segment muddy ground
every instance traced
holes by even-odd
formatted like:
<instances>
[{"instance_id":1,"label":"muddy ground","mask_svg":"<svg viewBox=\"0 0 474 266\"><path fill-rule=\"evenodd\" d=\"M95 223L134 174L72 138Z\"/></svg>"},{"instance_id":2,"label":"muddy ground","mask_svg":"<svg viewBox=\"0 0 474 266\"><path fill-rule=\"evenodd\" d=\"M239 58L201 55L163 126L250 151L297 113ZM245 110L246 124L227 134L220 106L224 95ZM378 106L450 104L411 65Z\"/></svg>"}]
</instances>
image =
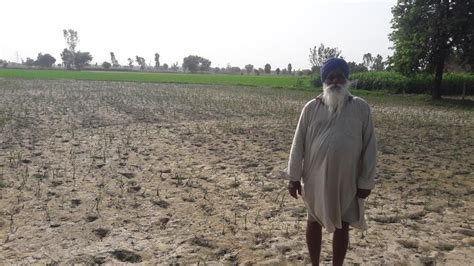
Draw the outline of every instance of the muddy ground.
<instances>
[{"instance_id":1,"label":"muddy ground","mask_svg":"<svg viewBox=\"0 0 474 266\"><path fill-rule=\"evenodd\" d=\"M301 107L316 93L284 90L213 86L80 81L46 81L1 79L0 84L0 261L5 264L18 263L102 263L139 262L143 263L292 264L300 265L309 263L304 237L306 216L303 201L288 197L284 180L277 178L286 165L293 134ZM376 188L368 199L366 215L369 228L366 232L351 230L351 241L346 264L378 265L383 264L468 265L474 261L474 175L474 109L430 105L411 96L366 96L373 112L378 142L378 176ZM331 236L325 232L323 239L322 262L331 262Z\"/></svg>"}]
</instances>

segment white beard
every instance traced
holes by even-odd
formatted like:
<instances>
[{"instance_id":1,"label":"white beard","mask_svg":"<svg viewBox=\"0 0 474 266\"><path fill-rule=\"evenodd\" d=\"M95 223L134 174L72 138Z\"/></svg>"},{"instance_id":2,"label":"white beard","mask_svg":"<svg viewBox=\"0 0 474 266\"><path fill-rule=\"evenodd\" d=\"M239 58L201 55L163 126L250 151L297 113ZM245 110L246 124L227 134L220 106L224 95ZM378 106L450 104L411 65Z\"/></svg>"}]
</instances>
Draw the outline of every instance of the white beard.
<instances>
[{"instance_id":1,"label":"white beard","mask_svg":"<svg viewBox=\"0 0 474 266\"><path fill-rule=\"evenodd\" d=\"M349 82L344 83L346 84L340 85L328 85L325 83L323 83L323 95L322 95L324 103L328 106L330 115L334 113L335 113L339 114L343 108L346 101L347 97L351 95L347 88L349 87Z\"/></svg>"}]
</instances>

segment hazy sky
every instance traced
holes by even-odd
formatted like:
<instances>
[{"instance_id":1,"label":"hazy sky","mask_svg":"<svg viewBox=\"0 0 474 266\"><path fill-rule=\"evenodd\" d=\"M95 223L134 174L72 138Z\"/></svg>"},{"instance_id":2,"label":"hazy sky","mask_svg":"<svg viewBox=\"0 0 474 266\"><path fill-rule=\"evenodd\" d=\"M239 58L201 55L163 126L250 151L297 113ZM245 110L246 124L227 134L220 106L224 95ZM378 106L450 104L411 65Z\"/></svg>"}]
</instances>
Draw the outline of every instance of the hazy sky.
<instances>
[{"instance_id":1,"label":"hazy sky","mask_svg":"<svg viewBox=\"0 0 474 266\"><path fill-rule=\"evenodd\" d=\"M361 1L353 0L240 0L236 1L216 0L188 0L158 1L137 0L131 1L113 0L84 0L80 1L58 0L5 0L1 2L0 45L0 58L16 62L18 53L19 60L29 57L35 59L39 52L52 54L60 64L60 52L67 46L61 30L70 28L77 31L80 39L76 50L91 52L94 62L110 61L109 52L113 51L120 63L124 65L129 57L141 56L153 64L154 53L159 52L161 64L177 62L181 65L183 57L193 54L207 58L212 61L212 66L225 67L229 64L241 67L249 63L258 68L269 62L273 69L286 67L288 63L292 63L294 69L311 68L308 59L310 47L323 43L327 46L340 48L344 57L350 61L362 62L363 53L382 54L384 58L392 53L387 35L391 32L391 7L396 4L396 0Z\"/></svg>"}]
</instances>

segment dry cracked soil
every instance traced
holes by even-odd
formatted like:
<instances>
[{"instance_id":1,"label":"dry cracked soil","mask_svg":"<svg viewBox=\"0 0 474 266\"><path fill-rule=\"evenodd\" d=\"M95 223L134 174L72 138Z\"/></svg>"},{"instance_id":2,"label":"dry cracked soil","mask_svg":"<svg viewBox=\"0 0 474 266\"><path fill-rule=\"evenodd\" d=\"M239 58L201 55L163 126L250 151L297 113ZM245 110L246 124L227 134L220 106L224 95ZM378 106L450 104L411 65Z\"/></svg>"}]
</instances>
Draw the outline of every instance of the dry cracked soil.
<instances>
[{"instance_id":1,"label":"dry cracked soil","mask_svg":"<svg viewBox=\"0 0 474 266\"><path fill-rule=\"evenodd\" d=\"M300 110L306 101L315 96L314 92L215 86L57 80L52 81L0 79L0 260L2 264L114 264L118 263L199 264L241 264L302 265L310 263L305 244L306 212L302 201L290 198L279 173L286 167L290 145ZM473 110L429 105L396 96L379 97L366 96L373 112L378 142L377 185L366 204L367 231L350 230L351 241L346 260L347 265L468 265L474 261L473 196L474 141ZM331 236L326 232L323 237L322 262L331 263Z\"/></svg>"}]
</instances>

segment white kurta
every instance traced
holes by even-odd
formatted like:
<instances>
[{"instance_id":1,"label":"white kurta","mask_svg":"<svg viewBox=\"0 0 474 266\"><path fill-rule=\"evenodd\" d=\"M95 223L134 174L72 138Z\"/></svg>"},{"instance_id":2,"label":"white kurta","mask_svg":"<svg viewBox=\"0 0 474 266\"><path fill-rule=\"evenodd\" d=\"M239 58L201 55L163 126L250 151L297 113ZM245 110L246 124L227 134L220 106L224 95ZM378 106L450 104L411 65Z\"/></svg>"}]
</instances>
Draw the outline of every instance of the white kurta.
<instances>
[{"instance_id":1,"label":"white kurta","mask_svg":"<svg viewBox=\"0 0 474 266\"><path fill-rule=\"evenodd\" d=\"M342 227L342 216L354 207L358 209L358 221L350 221L353 227L365 229L364 208L363 200L356 197L357 188L364 189L373 189L374 185L376 162L376 142L370 107L363 99L353 96L349 96L341 112L330 115L328 107L323 102L321 95L306 104L301 113L292 144L288 167L288 176L291 181L298 181L302 178L304 183L303 196L308 211L309 217L317 221L330 232Z\"/></svg>"}]
</instances>

